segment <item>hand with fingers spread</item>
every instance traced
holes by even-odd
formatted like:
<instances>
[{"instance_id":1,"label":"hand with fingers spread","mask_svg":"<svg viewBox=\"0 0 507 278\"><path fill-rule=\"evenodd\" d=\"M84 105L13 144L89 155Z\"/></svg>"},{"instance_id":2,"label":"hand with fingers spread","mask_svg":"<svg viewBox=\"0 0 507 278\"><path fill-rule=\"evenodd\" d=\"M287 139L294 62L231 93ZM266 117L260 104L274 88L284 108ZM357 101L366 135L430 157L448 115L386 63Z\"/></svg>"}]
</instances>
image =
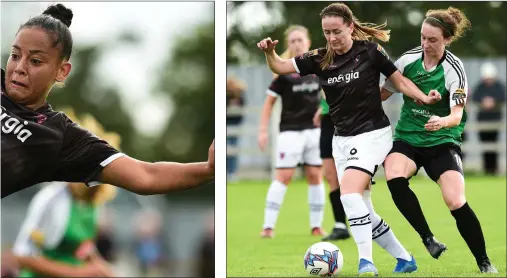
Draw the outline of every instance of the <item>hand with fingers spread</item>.
<instances>
[{"instance_id":1,"label":"hand with fingers spread","mask_svg":"<svg viewBox=\"0 0 507 278\"><path fill-rule=\"evenodd\" d=\"M257 42L257 47L266 53L273 52L275 48L279 41L278 40L274 40L274 41L269 37L262 40L258 43Z\"/></svg>"},{"instance_id":2,"label":"hand with fingers spread","mask_svg":"<svg viewBox=\"0 0 507 278\"><path fill-rule=\"evenodd\" d=\"M442 117L436 116L435 115L431 117L425 125L425 129L429 131L436 131L442 128L447 127L447 121L445 117Z\"/></svg>"}]
</instances>

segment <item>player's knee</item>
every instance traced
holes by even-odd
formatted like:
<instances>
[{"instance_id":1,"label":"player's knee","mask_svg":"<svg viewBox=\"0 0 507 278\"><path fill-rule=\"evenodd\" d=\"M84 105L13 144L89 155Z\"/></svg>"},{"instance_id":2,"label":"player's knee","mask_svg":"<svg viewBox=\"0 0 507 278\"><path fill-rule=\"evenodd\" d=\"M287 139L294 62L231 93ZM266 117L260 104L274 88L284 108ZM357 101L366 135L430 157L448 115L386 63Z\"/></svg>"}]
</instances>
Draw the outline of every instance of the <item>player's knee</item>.
<instances>
[{"instance_id":1,"label":"player's knee","mask_svg":"<svg viewBox=\"0 0 507 278\"><path fill-rule=\"evenodd\" d=\"M461 195L457 195L455 196L448 196L445 198L444 199L446 204L451 211L461 208L466 202L466 200L465 196Z\"/></svg>"},{"instance_id":2,"label":"player's knee","mask_svg":"<svg viewBox=\"0 0 507 278\"><path fill-rule=\"evenodd\" d=\"M309 184L318 184L322 183L322 177L319 170L318 172L311 171L307 176L307 180Z\"/></svg>"},{"instance_id":3,"label":"player's knee","mask_svg":"<svg viewBox=\"0 0 507 278\"><path fill-rule=\"evenodd\" d=\"M336 176L332 176L330 177L326 176L326 180L327 180L329 185L330 191L337 191L335 190L339 189L339 185L338 178Z\"/></svg>"},{"instance_id":4,"label":"player's knee","mask_svg":"<svg viewBox=\"0 0 507 278\"><path fill-rule=\"evenodd\" d=\"M276 175L276 180L277 180L282 183L286 185L289 185L292 179L292 173L290 173L286 171L278 171Z\"/></svg>"},{"instance_id":5,"label":"player's knee","mask_svg":"<svg viewBox=\"0 0 507 278\"><path fill-rule=\"evenodd\" d=\"M403 169L402 169L398 167L386 167L385 170L385 174L386 178L388 181L396 178L403 177L405 173L404 173Z\"/></svg>"}]
</instances>

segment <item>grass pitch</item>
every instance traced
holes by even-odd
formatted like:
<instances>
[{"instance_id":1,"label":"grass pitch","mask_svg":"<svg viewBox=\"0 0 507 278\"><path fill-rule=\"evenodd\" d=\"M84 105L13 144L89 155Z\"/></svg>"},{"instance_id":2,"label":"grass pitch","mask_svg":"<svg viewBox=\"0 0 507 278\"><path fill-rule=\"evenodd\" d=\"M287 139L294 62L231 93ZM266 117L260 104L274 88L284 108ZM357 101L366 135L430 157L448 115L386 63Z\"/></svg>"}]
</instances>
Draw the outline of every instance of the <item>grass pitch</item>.
<instances>
[{"instance_id":1,"label":"grass pitch","mask_svg":"<svg viewBox=\"0 0 507 278\"><path fill-rule=\"evenodd\" d=\"M420 277L439 276L455 277L460 276L489 276L506 277L506 177L466 177L466 193L468 202L479 218L485 235L488 254L492 262L499 271L499 275L488 275L480 274L473 257L458 231L453 218L443 201L439 187L427 178L416 177L411 180L411 187L417 195L430 226L437 239L445 243L449 249L437 260L433 259L425 249L418 235L395 207L384 179L378 179L373 189L372 198L377 213L389 224L400 241L408 251L412 253L417 261L419 269L416 273L395 276L416 276ZM256 276L269 277L308 276L304 270L303 256L308 247L321 239L310 235L308 202L307 201L307 184L303 181L295 181L290 185L280 212L274 239L261 239L259 235L262 227L266 195L270 182L248 182L228 183L227 192L227 277L251 277ZM333 242L342 250L344 258L344 267L339 276L357 276L358 253L354 240L351 238L344 241ZM374 243L374 262L379 271L379 276L391 276L396 262L390 255ZM326 198L324 229L329 232L334 223L330 202Z\"/></svg>"}]
</instances>

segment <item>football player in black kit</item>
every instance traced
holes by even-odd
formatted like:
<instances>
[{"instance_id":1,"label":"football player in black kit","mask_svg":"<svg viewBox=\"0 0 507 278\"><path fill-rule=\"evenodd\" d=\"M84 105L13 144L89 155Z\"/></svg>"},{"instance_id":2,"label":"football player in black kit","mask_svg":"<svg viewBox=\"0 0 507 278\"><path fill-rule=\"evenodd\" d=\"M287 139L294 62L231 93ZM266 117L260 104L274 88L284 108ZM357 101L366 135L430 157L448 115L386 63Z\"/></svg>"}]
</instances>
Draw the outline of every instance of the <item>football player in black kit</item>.
<instances>
[{"instance_id":1,"label":"football player in black kit","mask_svg":"<svg viewBox=\"0 0 507 278\"><path fill-rule=\"evenodd\" d=\"M335 135L333 139L333 152L340 186L342 203L349 222L351 232L358 247L359 259L358 273L362 276L379 275L372 258L372 239L398 260L394 272L415 272L417 267L414 259L399 242L390 228L374 210L371 200L370 184L377 167L382 163L392 147L392 133L389 121L382 108L379 83L381 73L393 82L398 91L417 101L427 104L433 104L441 98L440 94L433 90L427 95L421 91L409 80L403 77L380 45L368 40L372 37L382 41L389 41L389 31L383 29L385 25L364 24L359 22L348 7L341 3L334 3L324 8L320 14L323 32L327 41L327 47L313 50L293 59L283 59L276 54L274 48L278 41L267 38L257 44L260 49L264 51L268 65L273 72L279 74L298 73L302 75L316 74L319 78L330 108L330 113L335 129Z\"/></svg>"},{"instance_id":2,"label":"football player in black kit","mask_svg":"<svg viewBox=\"0 0 507 278\"><path fill-rule=\"evenodd\" d=\"M54 111L45 100L55 82L64 82L71 70L72 35L69 29L73 16L72 11L59 4L48 7L43 14L30 19L20 27L14 40L6 67L5 76L2 69L1 123L2 127L1 142L2 198L23 189L42 182L53 181L82 182L91 186L102 183L111 184L139 194L153 194L174 192L193 188L213 179L214 173L214 142L210 146L207 162L182 164L169 162L148 163L128 157L91 133L74 123L63 113Z\"/></svg>"},{"instance_id":3,"label":"football player in black kit","mask_svg":"<svg viewBox=\"0 0 507 278\"><path fill-rule=\"evenodd\" d=\"M319 84L319 78L315 75L309 75L303 76L296 73L285 75L276 75L268 90L261 117L258 138L259 147L264 150L268 140L269 119L274 105L279 96L282 102L281 117L276 145L276 169L275 178L272 182L267 193L263 229L261 233L261 237L270 238L274 236L274 229L280 209L283 203L286 191L298 164L303 163L309 187L308 192L308 200L310 212L310 222L311 234L317 236L325 235L321 227L324 213L325 195L325 190L322 180L321 166L322 162L320 155L319 145L320 129L313 124L313 117L319 106L321 88ZM297 24L288 28L285 32L285 39L287 50L281 55L285 58L290 58L301 55L309 50L310 42L308 29Z\"/></svg>"}]
</instances>

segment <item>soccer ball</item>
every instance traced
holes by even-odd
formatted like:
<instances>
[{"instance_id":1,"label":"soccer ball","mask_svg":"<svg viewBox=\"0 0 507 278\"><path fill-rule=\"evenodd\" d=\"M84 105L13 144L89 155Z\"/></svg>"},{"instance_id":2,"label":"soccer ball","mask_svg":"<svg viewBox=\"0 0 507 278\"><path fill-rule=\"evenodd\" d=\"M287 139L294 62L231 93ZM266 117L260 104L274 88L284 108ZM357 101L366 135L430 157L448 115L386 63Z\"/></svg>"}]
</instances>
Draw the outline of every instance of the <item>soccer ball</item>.
<instances>
[{"instance_id":1,"label":"soccer ball","mask_svg":"<svg viewBox=\"0 0 507 278\"><path fill-rule=\"evenodd\" d=\"M338 274L341 270L343 266L343 258L342 253L339 248L335 245L331 243L327 242L320 242L312 245L306 252L304 256L304 265L307 272L312 275L321 276L333 276Z\"/></svg>"}]
</instances>

